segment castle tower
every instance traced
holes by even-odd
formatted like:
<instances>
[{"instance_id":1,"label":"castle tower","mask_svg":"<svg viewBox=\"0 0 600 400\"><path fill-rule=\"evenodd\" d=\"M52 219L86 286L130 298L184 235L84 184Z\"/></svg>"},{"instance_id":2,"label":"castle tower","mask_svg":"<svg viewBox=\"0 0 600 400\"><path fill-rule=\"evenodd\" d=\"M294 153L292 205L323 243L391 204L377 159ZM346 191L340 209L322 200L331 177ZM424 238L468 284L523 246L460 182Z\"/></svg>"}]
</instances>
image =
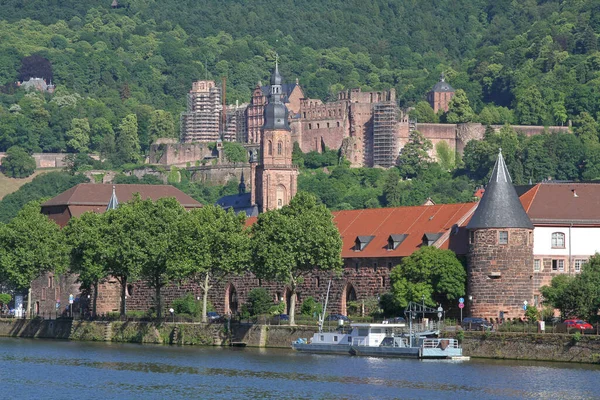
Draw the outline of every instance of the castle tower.
<instances>
[{"instance_id":1,"label":"castle tower","mask_svg":"<svg viewBox=\"0 0 600 400\"><path fill-rule=\"evenodd\" d=\"M533 298L533 225L522 205L512 183L507 167L500 151L489 182L482 198L467 227L469 231L469 250L467 264L469 296L467 302L468 310L472 316L488 318L519 318L524 316L523 301L531 302Z\"/></svg>"},{"instance_id":2,"label":"castle tower","mask_svg":"<svg viewBox=\"0 0 600 400\"><path fill-rule=\"evenodd\" d=\"M440 76L440 80L433 87L431 91L427 94L427 98L430 105L436 114L440 110L447 112L449 108L449 103L456 91L445 81L445 77L443 73Z\"/></svg>"},{"instance_id":3,"label":"castle tower","mask_svg":"<svg viewBox=\"0 0 600 400\"><path fill-rule=\"evenodd\" d=\"M261 131L260 156L257 165L252 163L252 202L258 206L260 212L280 208L288 204L296 193L298 170L292 163L292 148L291 133L288 121L288 111L283 102L282 78L278 70L278 62L271 77L268 98L268 103L264 108L264 123Z\"/></svg>"}]
</instances>

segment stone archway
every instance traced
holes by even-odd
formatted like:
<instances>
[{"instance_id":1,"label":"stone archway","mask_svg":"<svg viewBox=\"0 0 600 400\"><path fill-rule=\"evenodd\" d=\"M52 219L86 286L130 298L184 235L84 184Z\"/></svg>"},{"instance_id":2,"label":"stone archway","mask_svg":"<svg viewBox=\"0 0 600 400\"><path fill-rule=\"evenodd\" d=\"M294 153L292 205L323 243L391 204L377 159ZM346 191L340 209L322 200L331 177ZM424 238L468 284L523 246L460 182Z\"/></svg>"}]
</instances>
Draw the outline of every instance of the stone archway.
<instances>
[{"instance_id":1,"label":"stone archway","mask_svg":"<svg viewBox=\"0 0 600 400\"><path fill-rule=\"evenodd\" d=\"M340 312L344 315L348 315L348 305L349 303L357 300L357 296L356 291L354 287L351 283L347 283L342 292Z\"/></svg>"},{"instance_id":2,"label":"stone archway","mask_svg":"<svg viewBox=\"0 0 600 400\"><path fill-rule=\"evenodd\" d=\"M281 184L277 186L276 191L276 201L277 207L278 209L283 207L283 206L287 204L287 190L285 186Z\"/></svg>"},{"instance_id":3,"label":"stone archway","mask_svg":"<svg viewBox=\"0 0 600 400\"><path fill-rule=\"evenodd\" d=\"M235 287L232 283L229 283L225 291L225 305L224 309L225 313L231 313L232 315L236 315L238 311L238 298L237 291Z\"/></svg>"}]
</instances>

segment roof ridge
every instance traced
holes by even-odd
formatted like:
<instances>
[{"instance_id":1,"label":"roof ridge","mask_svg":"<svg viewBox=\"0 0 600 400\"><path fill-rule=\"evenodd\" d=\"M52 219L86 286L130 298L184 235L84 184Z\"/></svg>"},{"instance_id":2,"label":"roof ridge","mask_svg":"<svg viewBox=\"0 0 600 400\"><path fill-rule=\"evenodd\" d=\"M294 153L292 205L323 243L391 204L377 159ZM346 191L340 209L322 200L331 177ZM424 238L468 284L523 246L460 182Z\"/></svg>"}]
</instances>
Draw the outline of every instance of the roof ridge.
<instances>
[{"instance_id":1,"label":"roof ridge","mask_svg":"<svg viewBox=\"0 0 600 400\"><path fill-rule=\"evenodd\" d=\"M530 210L531 206L533 203L538 192L540 187L541 187L541 183L539 183L533 188L533 193L531 199L530 199L526 209L525 208L526 213L529 213L529 208Z\"/></svg>"}]
</instances>

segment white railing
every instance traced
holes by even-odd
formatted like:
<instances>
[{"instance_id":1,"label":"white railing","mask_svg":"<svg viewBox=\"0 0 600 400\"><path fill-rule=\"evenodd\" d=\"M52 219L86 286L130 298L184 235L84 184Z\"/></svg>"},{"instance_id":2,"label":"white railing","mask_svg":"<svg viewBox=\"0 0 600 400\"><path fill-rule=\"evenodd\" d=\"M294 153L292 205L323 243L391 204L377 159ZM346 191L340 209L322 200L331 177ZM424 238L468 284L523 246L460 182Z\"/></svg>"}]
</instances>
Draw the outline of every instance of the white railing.
<instances>
[{"instance_id":1,"label":"white railing","mask_svg":"<svg viewBox=\"0 0 600 400\"><path fill-rule=\"evenodd\" d=\"M444 349L449 348L459 348L458 340L454 339L425 339L424 338L422 347L425 348L431 348L429 349L438 348Z\"/></svg>"}]
</instances>

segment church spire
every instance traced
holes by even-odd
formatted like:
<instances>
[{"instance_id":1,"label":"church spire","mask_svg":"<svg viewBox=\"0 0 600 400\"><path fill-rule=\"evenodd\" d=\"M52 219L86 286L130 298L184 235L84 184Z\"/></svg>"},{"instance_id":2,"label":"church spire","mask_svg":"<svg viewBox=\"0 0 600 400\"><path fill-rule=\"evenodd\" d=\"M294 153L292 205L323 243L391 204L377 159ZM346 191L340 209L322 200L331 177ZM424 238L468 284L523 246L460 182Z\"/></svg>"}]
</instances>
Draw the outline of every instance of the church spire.
<instances>
[{"instance_id":1,"label":"church spire","mask_svg":"<svg viewBox=\"0 0 600 400\"><path fill-rule=\"evenodd\" d=\"M282 84L283 80L279 72L278 65L278 56L276 56L276 60L275 67L271 76L270 83L270 88L268 96L268 103L264 109L264 122L263 129L279 129L290 130L288 122L288 111L283 101L283 86Z\"/></svg>"},{"instance_id":2,"label":"church spire","mask_svg":"<svg viewBox=\"0 0 600 400\"><path fill-rule=\"evenodd\" d=\"M512 182L511 178L500 149L499 153L489 182L482 198L466 229L507 228L520 228L533 229L534 227L523 207L520 201Z\"/></svg>"},{"instance_id":3,"label":"church spire","mask_svg":"<svg viewBox=\"0 0 600 400\"><path fill-rule=\"evenodd\" d=\"M239 192L240 195L245 193L246 192L246 188L244 176L244 172L242 170L240 181L238 188Z\"/></svg>"},{"instance_id":4,"label":"church spire","mask_svg":"<svg viewBox=\"0 0 600 400\"><path fill-rule=\"evenodd\" d=\"M119 204L116 194L116 188L113 184L112 189L112 194L106 209L106 211L111 210L113 210L117 208Z\"/></svg>"}]
</instances>

